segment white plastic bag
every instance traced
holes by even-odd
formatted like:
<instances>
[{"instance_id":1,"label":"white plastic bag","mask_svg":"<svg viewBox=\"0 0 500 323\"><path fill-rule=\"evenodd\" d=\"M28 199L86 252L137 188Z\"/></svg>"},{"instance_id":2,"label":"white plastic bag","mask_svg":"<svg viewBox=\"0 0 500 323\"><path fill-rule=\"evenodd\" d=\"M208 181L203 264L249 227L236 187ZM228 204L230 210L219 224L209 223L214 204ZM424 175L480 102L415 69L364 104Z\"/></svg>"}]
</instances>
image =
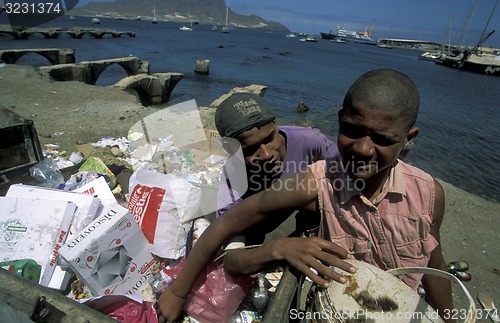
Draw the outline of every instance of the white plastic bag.
<instances>
[{"instance_id":1,"label":"white plastic bag","mask_svg":"<svg viewBox=\"0 0 500 323\"><path fill-rule=\"evenodd\" d=\"M201 195L200 189L187 181L172 174L162 174L155 170L141 169L133 173L129 181L129 188L130 196L128 206L129 211L141 227L151 246L151 252L163 258L176 259L185 255L187 236L191 226L190 222L197 217Z\"/></svg>"}]
</instances>

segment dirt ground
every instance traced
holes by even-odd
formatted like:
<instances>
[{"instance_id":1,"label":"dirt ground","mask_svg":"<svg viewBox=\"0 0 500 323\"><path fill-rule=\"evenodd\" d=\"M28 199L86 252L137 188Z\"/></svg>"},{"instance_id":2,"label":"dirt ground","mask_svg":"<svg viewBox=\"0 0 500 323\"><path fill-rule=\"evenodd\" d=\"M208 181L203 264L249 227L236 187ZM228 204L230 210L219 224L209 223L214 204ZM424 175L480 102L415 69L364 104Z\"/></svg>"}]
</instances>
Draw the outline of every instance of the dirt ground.
<instances>
[{"instance_id":1,"label":"dirt ground","mask_svg":"<svg viewBox=\"0 0 500 323\"><path fill-rule=\"evenodd\" d=\"M0 70L0 105L9 108L25 118L34 120L41 144L57 144L69 153L75 150L76 143L93 143L106 136L117 137L127 136L129 128L148 114L156 112L157 108L143 107L134 96L118 89L93 86L77 82L58 82L49 80L38 73L34 68L25 66L4 65ZM500 305L500 244L498 244L500 204L485 200L446 183L442 182L446 195L446 214L441 233L444 256L447 261L464 259L469 263L472 281L464 283L475 299L477 292L485 292ZM201 109L203 123L213 125L210 110ZM464 306L463 297L458 293L458 289L454 288L457 294L457 306Z\"/></svg>"}]
</instances>

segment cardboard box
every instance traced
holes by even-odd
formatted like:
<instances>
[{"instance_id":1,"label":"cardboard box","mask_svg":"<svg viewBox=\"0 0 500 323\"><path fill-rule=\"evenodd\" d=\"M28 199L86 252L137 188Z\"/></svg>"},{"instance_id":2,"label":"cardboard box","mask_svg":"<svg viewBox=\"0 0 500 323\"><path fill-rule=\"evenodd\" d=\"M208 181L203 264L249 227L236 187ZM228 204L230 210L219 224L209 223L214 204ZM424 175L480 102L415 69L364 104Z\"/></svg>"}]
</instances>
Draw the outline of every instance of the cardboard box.
<instances>
[{"instance_id":1,"label":"cardboard box","mask_svg":"<svg viewBox=\"0 0 500 323\"><path fill-rule=\"evenodd\" d=\"M107 183L105 177L100 177L74 190L73 192L77 192L82 193L89 194L96 197L100 199L101 203L96 217L101 216L103 212L107 210L117 203L117 201Z\"/></svg>"},{"instance_id":2,"label":"cardboard box","mask_svg":"<svg viewBox=\"0 0 500 323\"><path fill-rule=\"evenodd\" d=\"M0 197L0 261L23 259L33 259L42 267L40 285L48 286L57 263L59 251L66 238L76 210L76 204L66 201L49 200L27 197L23 198L9 197Z\"/></svg>"},{"instance_id":3,"label":"cardboard box","mask_svg":"<svg viewBox=\"0 0 500 323\"><path fill-rule=\"evenodd\" d=\"M100 199L91 195L87 194L40 187L20 184L11 185L6 195L8 197L30 197L42 199L68 201L76 204L77 208L73 221L74 231L79 231L94 220L97 214L100 203Z\"/></svg>"},{"instance_id":4,"label":"cardboard box","mask_svg":"<svg viewBox=\"0 0 500 323\"><path fill-rule=\"evenodd\" d=\"M139 226L127 209L115 204L80 232L72 239L68 240L60 250L60 254L67 262L70 267L89 288L95 296L114 294L140 294L148 284L148 279L152 277L151 268L155 262L148 248L148 242Z\"/></svg>"}]
</instances>

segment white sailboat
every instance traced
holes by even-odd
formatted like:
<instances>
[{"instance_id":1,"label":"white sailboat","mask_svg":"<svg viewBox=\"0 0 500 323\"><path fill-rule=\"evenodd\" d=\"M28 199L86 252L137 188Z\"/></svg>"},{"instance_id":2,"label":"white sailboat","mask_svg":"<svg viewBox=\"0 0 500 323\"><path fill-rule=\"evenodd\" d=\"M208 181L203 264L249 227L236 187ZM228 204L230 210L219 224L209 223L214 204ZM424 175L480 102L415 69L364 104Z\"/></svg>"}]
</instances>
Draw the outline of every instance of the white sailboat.
<instances>
[{"instance_id":1,"label":"white sailboat","mask_svg":"<svg viewBox=\"0 0 500 323\"><path fill-rule=\"evenodd\" d=\"M188 25L185 25L179 28L182 31L191 31L193 30L191 22L188 27Z\"/></svg>"},{"instance_id":2,"label":"white sailboat","mask_svg":"<svg viewBox=\"0 0 500 323\"><path fill-rule=\"evenodd\" d=\"M186 24L183 26L179 28L182 31L193 31L193 27L190 15L190 14L188 11L189 21L188 19L188 24Z\"/></svg>"},{"instance_id":3,"label":"white sailboat","mask_svg":"<svg viewBox=\"0 0 500 323\"><path fill-rule=\"evenodd\" d=\"M229 7L229 0L228 1L226 7L226 13L225 22L225 26L223 26L221 32L224 33L229 33L228 21Z\"/></svg>"}]
</instances>

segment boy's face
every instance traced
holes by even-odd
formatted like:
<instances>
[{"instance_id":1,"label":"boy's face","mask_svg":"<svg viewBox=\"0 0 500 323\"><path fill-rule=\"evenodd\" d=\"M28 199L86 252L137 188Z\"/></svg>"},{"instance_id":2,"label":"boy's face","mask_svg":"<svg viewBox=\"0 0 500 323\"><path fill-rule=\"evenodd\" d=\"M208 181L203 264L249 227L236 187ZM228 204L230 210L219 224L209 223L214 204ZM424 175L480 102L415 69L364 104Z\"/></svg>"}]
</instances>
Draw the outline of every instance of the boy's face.
<instances>
[{"instance_id":1,"label":"boy's face","mask_svg":"<svg viewBox=\"0 0 500 323\"><path fill-rule=\"evenodd\" d=\"M264 174L268 174L272 176L278 175L281 171L282 164L286 153L285 141L283 137L279 132L278 126L275 121L273 121L259 128L255 127L240 134L237 138L240 143L248 172Z\"/></svg>"},{"instance_id":2,"label":"boy's face","mask_svg":"<svg viewBox=\"0 0 500 323\"><path fill-rule=\"evenodd\" d=\"M407 125L403 120L399 113L368 108L362 103L354 101L353 106L339 112L339 122L338 147L348 174L355 179L361 179L366 180L386 174L390 167L398 157L406 142L414 139L418 133L418 128L413 128L408 131Z\"/></svg>"}]
</instances>

